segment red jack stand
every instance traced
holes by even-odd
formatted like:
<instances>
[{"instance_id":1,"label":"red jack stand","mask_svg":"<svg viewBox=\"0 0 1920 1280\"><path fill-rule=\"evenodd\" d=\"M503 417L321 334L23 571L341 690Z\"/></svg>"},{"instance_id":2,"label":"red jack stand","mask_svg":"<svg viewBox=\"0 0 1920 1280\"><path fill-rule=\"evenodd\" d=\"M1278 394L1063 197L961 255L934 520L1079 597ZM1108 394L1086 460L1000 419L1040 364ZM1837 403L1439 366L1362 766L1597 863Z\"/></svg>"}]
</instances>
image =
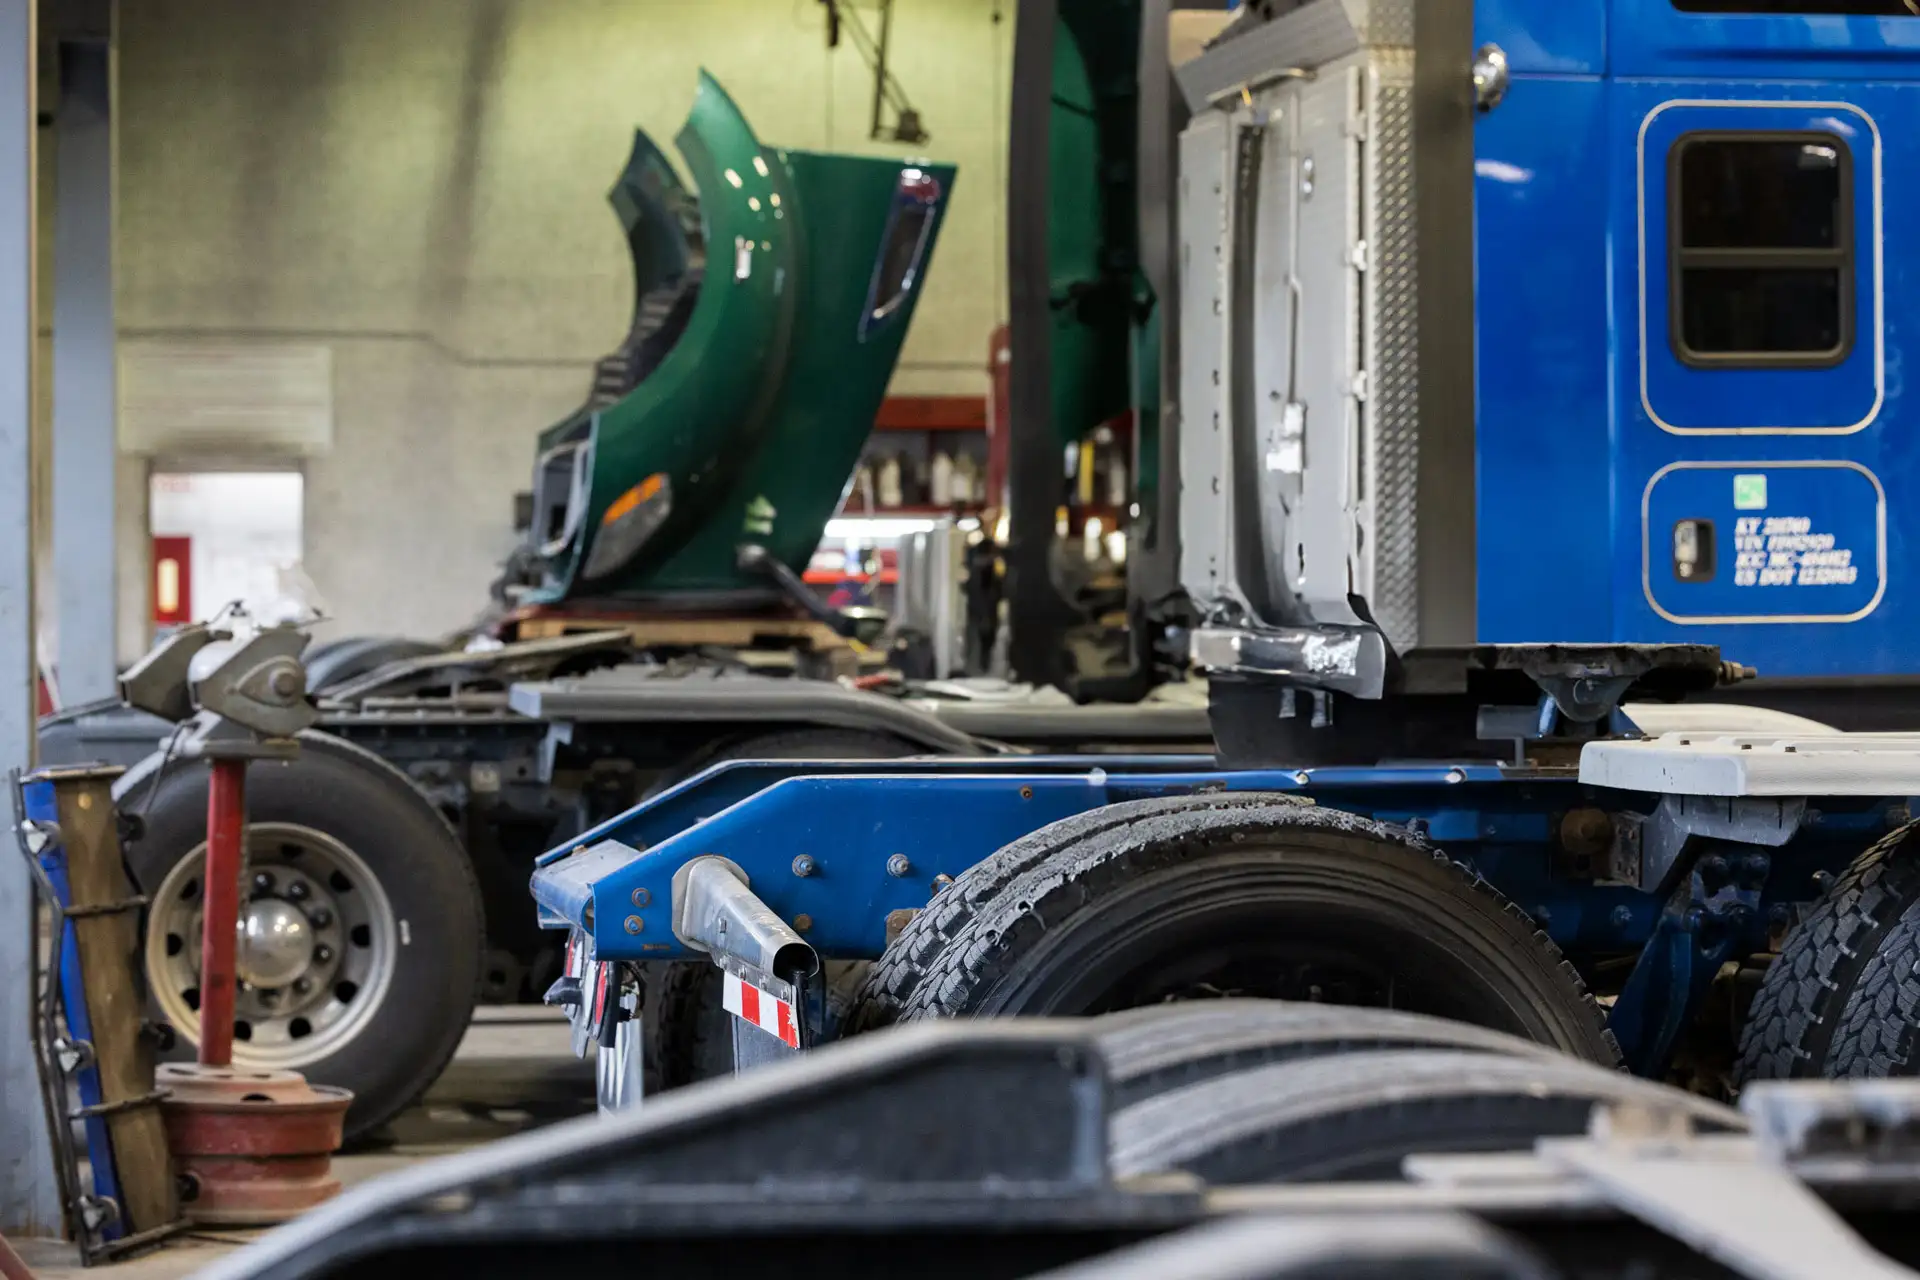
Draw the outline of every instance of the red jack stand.
<instances>
[{"instance_id":1,"label":"red jack stand","mask_svg":"<svg viewBox=\"0 0 1920 1280\"><path fill-rule=\"evenodd\" d=\"M341 1144L343 1119L352 1097L346 1090L311 1086L296 1072L235 1069L232 1064L239 895L245 860L245 772L249 758L285 753L293 744L218 738L196 744L211 766L203 922L199 1064L160 1066L156 1082L170 1094L163 1106L169 1146L185 1185L182 1209L188 1219L202 1223L261 1225L284 1221L338 1194L341 1185L330 1171L330 1156Z\"/></svg>"},{"instance_id":2,"label":"red jack stand","mask_svg":"<svg viewBox=\"0 0 1920 1280\"><path fill-rule=\"evenodd\" d=\"M244 756L210 758L202 950L199 1064L206 1067L230 1066L236 989L236 938L240 879L245 864L245 774L248 762Z\"/></svg>"},{"instance_id":3,"label":"red jack stand","mask_svg":"<svg viewBox=\"0 0 1920 1280\"><path fill-rule=\"evenodd\" d=\"M246 858L245 771L249 760L291 760L298 751L297 735L317 720L299 658L308 637L290 624L256 627L237 610L230 630L202 623L184 629L124 674L120 686L128 704L179 721L192 708L178 755L210 762L207 852L204 879L198 1065L159 1067L156 1083L170 1094L162 1105L169 1149L183 1181L182 1212L192 1222L254 1225L283 1221L339 1193L340 1185L330 1172L330 1154L339 1147L351 1094L344 1090L310 1086L295 1072L259 1071L233 1066L240 892Z\"/></svg>"}]
</instances>

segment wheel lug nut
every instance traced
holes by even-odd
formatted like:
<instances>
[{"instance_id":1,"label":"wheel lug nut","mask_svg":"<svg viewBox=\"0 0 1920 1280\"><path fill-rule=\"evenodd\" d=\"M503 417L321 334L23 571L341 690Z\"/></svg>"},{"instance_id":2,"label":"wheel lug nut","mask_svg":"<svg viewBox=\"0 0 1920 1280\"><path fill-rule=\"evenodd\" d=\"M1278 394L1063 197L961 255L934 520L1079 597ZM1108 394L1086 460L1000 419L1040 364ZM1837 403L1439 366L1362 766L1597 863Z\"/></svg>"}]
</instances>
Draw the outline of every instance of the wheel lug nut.
<instances>
[{"instance_id":1,"label":"wheel lug nut","mask_svg":"<svg viewBox=\"0 0 1920 1280\"><path fill-rule=\"evenodd\" d=\"M291 900L298 901L304 900L309 896L310 890L307 884L303 881L295 880L288 885L287 895Z\"/></svg>"},{"instance_id":2,"label":"wheel lug nut","mask_svg":"<svg viewBox=\"0 0 1920 1280\"><path fill-rule=\"evenodd\" d=\"M331 924L333 918L330 911L324 908L317 908L310 914L310 922L314 928L324 928Z\"/></svg>"},{"instance_id":3,"label":"wheel lug nut","mask_svg":"<svg viewBox=\"0 0 1920 1280\"><path fill-rule=\"evenodd\" d=\"M313 955L315 962L325 964L333 958L333 951L329 946L321 945L315 948Z\"/></svg>"},{"instance_id":4,"label":"wheel lug nut","mask_svg":"<svg viewBox=\"0 0 1920 1280\"><path fill-rule=\"evenodd\" d=\"M303 977L295 980L292 985L293 991L299 995L304 995L311 991L312 984L310 979Z\"/></svg>"},{"instance_id":5,"label":"wheel lug nut","mask_svg":"<svg viewBox=\"0 0 1920 1280\"><path fill-rule=\"evenodd\" d=\"M270 1006L277 1003L280 995L278 989L259 989L256 994L262 1004Z\"/></svg>"},{"instance_id":6,"label":"wheel lug nut","mask_svg":"<svg viewBox=\"0 0 1920 1280\"><path fill-rule=\"evenodd\" d=\"M275 885L275 880L272 874L264 870L255 874L253 878L253 887L256 893L270 893Z\"/></svg>"}]
</instances>

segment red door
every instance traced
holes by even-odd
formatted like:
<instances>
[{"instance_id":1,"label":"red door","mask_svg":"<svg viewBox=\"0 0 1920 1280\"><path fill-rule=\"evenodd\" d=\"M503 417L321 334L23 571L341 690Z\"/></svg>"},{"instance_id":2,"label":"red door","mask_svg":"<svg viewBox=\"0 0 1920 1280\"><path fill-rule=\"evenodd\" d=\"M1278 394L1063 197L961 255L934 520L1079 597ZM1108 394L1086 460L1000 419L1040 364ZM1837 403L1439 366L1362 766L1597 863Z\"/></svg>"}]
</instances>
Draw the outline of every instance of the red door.
<instances>
[{"instance_id":1,"label":"red door","mask_svg":"<svg viewBox=\"0 0 1920 1280\"><path fill-rule=\"evenodd\" d=\"M157 625L177 625L193 621L191 586L191 538L187 536L156 536L152 540L152 570L151 593L153 622Z\"/></svg>"}]
</instances>

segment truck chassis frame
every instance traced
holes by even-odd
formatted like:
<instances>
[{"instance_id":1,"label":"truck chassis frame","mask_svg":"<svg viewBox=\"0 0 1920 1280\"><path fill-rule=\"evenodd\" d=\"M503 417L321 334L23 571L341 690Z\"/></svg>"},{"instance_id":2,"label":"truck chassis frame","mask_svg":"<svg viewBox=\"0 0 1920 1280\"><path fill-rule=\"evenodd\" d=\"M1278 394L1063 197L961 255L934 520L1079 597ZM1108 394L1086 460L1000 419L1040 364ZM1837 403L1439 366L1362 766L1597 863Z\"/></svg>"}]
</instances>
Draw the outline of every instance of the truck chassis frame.
<instances>
[{"instance_id":1,"label":"truck chassis frame","mask_svg":"<svg viewBox=\"0 0 1920 1280\"><path fill-rule=\"evenodd\" d=\"M875 960L910 917L977 862L1047 824L1121 801L1218 791L1287 795L1389 825L1461 862L1529 915L1595 988L1626 1062L1637 1074L1663 1078L1726 966L1777 949L1823 886L1866 848L1909 823L1907 795L1920 789L1920 742L1904 738L1814 737L1801 740L1674 736L1587 744L1579 769L1446 763L1216 772L1164 757L924 759L896 762L727 762L545 855L532 881L543 925L577 930L598 965L634 965L708 955L738 976L759 967L770 995L792 987L811 1043L833 1038L841 1029L804 983L817 964L774 974L767 947L796 943L824 960ZM712 922L687 918L693 868L720 863L747 888L741 917L716 946Z\"/></svg>"}]
</instances>

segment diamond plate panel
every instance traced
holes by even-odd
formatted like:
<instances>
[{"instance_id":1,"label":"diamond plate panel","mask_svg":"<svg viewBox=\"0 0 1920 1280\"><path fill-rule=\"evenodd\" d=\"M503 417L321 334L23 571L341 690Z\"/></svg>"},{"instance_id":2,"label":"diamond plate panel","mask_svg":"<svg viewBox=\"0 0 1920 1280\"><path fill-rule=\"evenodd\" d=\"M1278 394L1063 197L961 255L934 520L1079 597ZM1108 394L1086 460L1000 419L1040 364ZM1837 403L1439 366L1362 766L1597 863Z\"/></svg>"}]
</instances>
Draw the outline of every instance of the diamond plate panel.
<instances>
[{"instance_id":1,"label":"diamond plate panel","mask_svg":"<svg viewBox=\"0 0 1920 1280\"><path fill-rule=\"evenodd\" d=\"M1365 45L1377 48L1383 47L1412 48L1415 43L1414 0L1347 0L1353 27Z\"/></svg>"},{"instance_id":2,"label":"diamond plate panel","mask_svg":"<svg viewBox=\"0 0 1920 1280\"><path fill-rule=\"evenodd\" d=\"M1368 411L1372 426L1368 465L1374 499L1371 530L1373 580L1368 599L1375 618L1397 650L1404 653L1419 641L1418 414L1418 264L1413 167L1412 89L1389 72L1376 70L1369 78L1372 85L1369 153L1371 226L1366 233L1370 247L1367 366L1371 371Z\"/></svg>"}]
</instances>

